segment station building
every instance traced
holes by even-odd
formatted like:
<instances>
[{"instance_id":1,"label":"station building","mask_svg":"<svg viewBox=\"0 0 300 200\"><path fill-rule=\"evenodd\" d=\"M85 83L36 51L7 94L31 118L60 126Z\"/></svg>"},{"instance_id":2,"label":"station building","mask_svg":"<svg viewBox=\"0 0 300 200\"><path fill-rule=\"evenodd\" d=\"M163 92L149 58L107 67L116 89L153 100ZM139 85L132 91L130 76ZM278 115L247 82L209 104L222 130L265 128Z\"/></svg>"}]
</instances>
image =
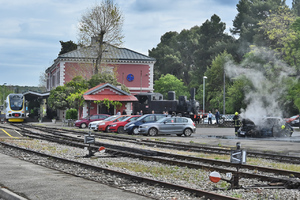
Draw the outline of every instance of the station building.
<instances>
[{"instance_id":1,"label":"station building","mask_svg":"<svg viewBox=\"0 0 300 200\"><path fill-rule=\"evenodd\" d=\"M118 101L122 103L120 111L124 110L128 114L132 113L131 102L138 100L133 95L143 92L153 92L153 75L155 59L150 57L126 48L119 48L105 43L105 50L102 57L101 65L99 68L99 73L115 73L118 82L126 86L130 90L130 94L124 91L122 91L120 87L116 87L110 84L101 84L87 91L84 95L85 102L82 111L78 112L80 117L84 117L90 114L102 113L106 112L112 114L116 113L118 109L111 110L111 108L103 108L103 105L96 105L92 102L99 100L107 99L113 101ZM97 53L97 46L94 38L92 38L90 47L79 47L75 50L60 55L55 59L53 64L45 71L47 75L47 90L49 91L58 86L62 86L77 76L81 76L88 81L94 73L94 67L96 63ZM64 110L58 115L61 119L65 117Z\"/></svg>"}]
</instances>

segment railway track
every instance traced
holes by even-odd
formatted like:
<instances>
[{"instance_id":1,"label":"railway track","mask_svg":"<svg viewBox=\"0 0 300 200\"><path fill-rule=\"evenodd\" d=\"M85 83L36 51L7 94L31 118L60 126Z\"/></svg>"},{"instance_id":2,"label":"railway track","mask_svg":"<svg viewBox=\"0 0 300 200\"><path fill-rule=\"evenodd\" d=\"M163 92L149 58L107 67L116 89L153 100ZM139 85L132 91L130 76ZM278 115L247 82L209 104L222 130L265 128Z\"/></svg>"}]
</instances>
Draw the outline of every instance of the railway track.
<instances>
[{"instance_id":1,"label":"railway track","mask_svg":"<svg viewBox=\"0 0 300 200\"><path fill-rule=\"evenodd\" d=\"M96 137L100 139L112 139L116 141L130 142L131 143L147 146L154 147L154 146L160 148L173 149L185 151L189 151L205 153L211 154L230 155L232 149L223 147L213 147L205 145L192 144L180 143L177 142L175 143L159 141L154 141L142 139L136 137L128 136L124 136L118 135L93 132ZM273 160L278 162L282 162L296 164L300 164L300 157L287 155L276 153L270 153L254 151L247 151L247 157L260 158ZM53 128L27 125L23 124L24 127L37 129L42 131L46 131L54 133L69 133L81 135L81 136L87 132L72 130L68 130L57 128ZM20 127L19 125L15 127Z\"/></svg>"},{"instance_id":2,"label":"railway track","mask_svg":"<svg viewBox=\"0 0 300 200\"><path fill-rule=\"evenodd\" d=\"M182 155L167 153L160 151L148 150L137 148L127 147L106 143L100 142L98 141L93 145L89 147L95 151L100 147L98 146L105 146L108 153L119 156L124 156L141 159L142 160L153 161L172 165L183 166L195 169L203 169L212 170L218 171L222 173L232 173L236 177L252 178L259 179L263 181L275 182L279 182L284 183L286 188L300 188L300 182L295 178L300 178L300 172L289 171L265 167L261 167L252 165L243 165L222 161ZM24 134L29 137L32 137L36 139L42 139L78 147L82 148L88 146L83 143L83 138L74 137L57 132L57 130L48 130L43 128L39 128L40 131L41 129L44 133L37 133L23 127L21 129ZM239 169L239 173L234 169ZM244 172L243 170L249 171L251 172ZM262 175L266 173L270 173L267 175ZM279 175L285 177L277 177ZM143 143L138 145L144 145ZM45 131L47 134L45 135Z\"/></svg>"},{"instance_id":3,"label":"railway track","mask_svg":"<svg viewBox=\"0 0 300 200\"><path fill-rule=\"evenodd\" d=\"M138 182L143 182L152 185L158 185L161 187L182 191L186 191L191 193L199 197L202 197L206 199L232 200L237 200L238 198L231 197L222 195L215 193L201 190L187 187L186 186L178 185L171 183L160 181L139 176L129 174L118 171L105 168L71 160L55 156L28 149L22 148L23 147L18 147L1 142L0 143L1 145L6 147L16 149L20 151L38 155L39 156L45 157L48 159L52 160L54 162L61 162L66 163L84 168L90 169L99 172L107 174L110 174L131 180L134 180Z\"/></svg>"}]
</instances>

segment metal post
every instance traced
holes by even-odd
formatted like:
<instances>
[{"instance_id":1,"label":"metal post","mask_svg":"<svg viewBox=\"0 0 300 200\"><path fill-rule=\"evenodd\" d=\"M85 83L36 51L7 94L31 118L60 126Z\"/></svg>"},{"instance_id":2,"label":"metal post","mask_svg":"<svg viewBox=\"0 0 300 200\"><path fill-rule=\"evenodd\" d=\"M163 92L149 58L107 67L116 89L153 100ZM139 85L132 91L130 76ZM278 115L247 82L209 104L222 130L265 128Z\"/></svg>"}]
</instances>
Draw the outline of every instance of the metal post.
<instances>
[{"instance_id":1,"label":"metal post","mask_svg":"<svg viewBox=\"0 0 300 200\"><path fill-rule=\"evenodd\" d=\"M223 75L223 81L224 85L223 92L223 115L225 115L225 68L224 66Z\"/></svg>"},{"instance_id":2,"label":"metal post","mask_svg":"<svg viewBox=\"0 0 300 200\"><path fill-rule=\"evenodd\" d=\"M208 77L204 76L203 79L203 113L205 113L205 79Z\"/></svg>"}]
</instances>

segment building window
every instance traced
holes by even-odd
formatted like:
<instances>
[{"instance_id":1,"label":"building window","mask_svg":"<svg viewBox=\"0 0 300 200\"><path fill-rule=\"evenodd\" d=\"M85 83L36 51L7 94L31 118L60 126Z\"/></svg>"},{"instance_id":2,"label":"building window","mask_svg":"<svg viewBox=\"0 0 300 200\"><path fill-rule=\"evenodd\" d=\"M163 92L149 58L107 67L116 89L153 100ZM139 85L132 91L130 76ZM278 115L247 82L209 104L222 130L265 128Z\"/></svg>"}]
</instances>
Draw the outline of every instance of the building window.
<instances>
[{"instance_id":1,"label":"building window","mask_svg":"<svg viewBox=\"0 0 300 200\"><path fill-rule=\"evenodd\" d=\"M55 76L52 76L52 87L56 86L55 85Z\"/></svg>"},{"instance_id":2,"label":"building window","mask_svg":"<svg viewBox=\"0 0 300 200\"><path fill-rule=\"evenodd\" d=\"M50 89L50 84L49 83L50 81L48 77L47 80L47 89Z\"/></svg>"},{"instance_id":3,"label":"building window","mask_svg":"<svg viewBox=\"0 0 300 200\"><path fill-rule=\"evenodd\" d=\"M58 86L60 83L60 71L58 71L57 74L57 82L56 82Z\"/></svg>"}]
</instances>

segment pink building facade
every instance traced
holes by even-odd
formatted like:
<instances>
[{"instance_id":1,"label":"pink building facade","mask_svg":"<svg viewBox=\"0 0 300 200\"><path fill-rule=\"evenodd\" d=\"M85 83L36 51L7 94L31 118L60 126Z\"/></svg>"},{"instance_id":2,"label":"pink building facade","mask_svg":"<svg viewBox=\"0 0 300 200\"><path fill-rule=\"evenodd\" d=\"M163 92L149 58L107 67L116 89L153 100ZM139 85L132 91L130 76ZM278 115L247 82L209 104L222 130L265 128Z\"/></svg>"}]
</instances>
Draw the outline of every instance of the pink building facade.
<instances>
[{"instance_id":1,"label":"pink building facade","mask_svg":"<svg viewBox=\"0 0 300 200\"><path fill-rule=\"evenodd\" d=\"M79 117L84 117L90 114L95 114L107 112L111 114L114 114L118 111L106 110L99 105L94 104L95 99L100 98L100 100L106 96L107 99L115 101L118 99L122 102L121 112L124 110L127 114L131 114L131 102L137 100L133 95L142 92L153 92L153 71L156 60L155 59L125 48L119 48L111 45L107 45L106 50L103 54L101 65L99 69L99 73L116 73L117 81L129 88L131 94L127 94L120 89L110 85L105 89L100 89L97 93L87 94L84 95L85 100L85 104L83 108L79 113ZM47 90L49 91L70 81L76 76L81 76L88 81L92 77L96 60L96 56L95 45L83 48L79 48L70 52L60 55L55 59L53 64L46 70L47 78ZM62 111L59 117L62 119L64 118L64 111ZM111 92L117 95L122 98L117 98L117 96L112 96ZM129 95L134 98L124 99ZM101 84L97 87L101 88Z\"/></svg>"},{"instance_id":2,"label":"pink building facade","mask_svg":"<svg viewBox=\"0 0 300 200\"><path fill-rule=\"evenodd\" d=\"M156 59L147 56L125 48L118 48L114 46L108 45L107 50L104 52L101 67L101 73L115 73L119 82L129 88L131 94L136 94L142 92L153 92L153 70ZM46 70L47 78L47 90L49 91L57 86L61 86L73 79L74 77L79 75L83 77L84 79L89 80L93 74L96 60L96 53L94 52L95 46L90 46L85 48L81 48L58 56L54 61L53 65Z\"/></svg>"}]
</instances>

